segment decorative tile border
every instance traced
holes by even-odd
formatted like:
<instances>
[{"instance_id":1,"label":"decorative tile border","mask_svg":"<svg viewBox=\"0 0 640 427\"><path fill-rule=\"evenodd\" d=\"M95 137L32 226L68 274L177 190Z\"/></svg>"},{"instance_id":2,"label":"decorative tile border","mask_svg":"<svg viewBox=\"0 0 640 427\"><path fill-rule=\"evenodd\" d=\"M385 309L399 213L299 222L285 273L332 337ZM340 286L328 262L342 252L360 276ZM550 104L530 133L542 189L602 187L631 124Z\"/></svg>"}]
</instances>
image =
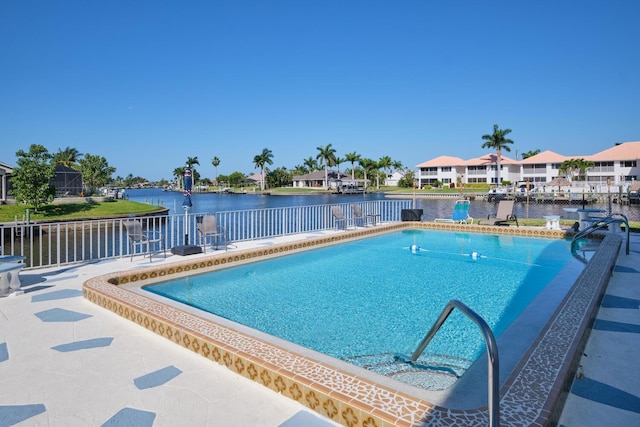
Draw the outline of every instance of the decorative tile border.
<instances>
[{"instance_id":1,"label":"decorative tile border","mask_svg":"<svg viewBox=\"0 0 640 427\"><path fill-rule=\"evenodd\" d=\"M264 248L232 252L173 263L160 267L109 274L90 279L83 284L83 294L87 299L168 339L296 401L337 422L350 427L428 426L435 425L475 426L488 424L488 407L460 410L440 407L427 401L376 383L226 327L114 285L139 284L170 279L338 243L382 233L414 228L560 238L565 237L565 232L538 228L522 228L415 222L404 222L348 231L319 238L276 245ZM600 249L587 266L546 326L501 389L500 411L503 424L516 426L551 425L558 417L601 296L605 289L621 243L620 236L610 234L604 239Z\"/></svg>"}]
</instances>

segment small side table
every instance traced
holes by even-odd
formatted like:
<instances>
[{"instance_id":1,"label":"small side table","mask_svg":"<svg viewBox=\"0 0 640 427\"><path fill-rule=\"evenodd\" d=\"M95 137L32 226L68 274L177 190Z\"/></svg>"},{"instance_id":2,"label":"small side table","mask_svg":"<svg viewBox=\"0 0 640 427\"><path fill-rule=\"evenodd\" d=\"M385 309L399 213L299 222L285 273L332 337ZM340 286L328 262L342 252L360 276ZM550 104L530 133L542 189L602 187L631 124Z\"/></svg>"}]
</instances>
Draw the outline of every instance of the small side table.
<instances>
[{"instance_id":1,"label":"small side table","mask_svg":"<svg viewBox=\"0 0 640 427\"><path fill-rule=\"evenodd\" d=\"M376 226L379 221L380 221L381 215L379 214L367 214L366 217L369 218L370 222L371 222L372 226Z\"/></svg>"},{"instance_id":2,"label":"small side table","mask_svg":"<svg viewBox=\"0 0 640 427\"><path fill-rule=\"evenodd\" d=\"M560 216L558 215L548 215L543 217L546 221L546 223L545 228L551 230L560 230L560 226L559 222Z\"/></svg>"}]
</instances>

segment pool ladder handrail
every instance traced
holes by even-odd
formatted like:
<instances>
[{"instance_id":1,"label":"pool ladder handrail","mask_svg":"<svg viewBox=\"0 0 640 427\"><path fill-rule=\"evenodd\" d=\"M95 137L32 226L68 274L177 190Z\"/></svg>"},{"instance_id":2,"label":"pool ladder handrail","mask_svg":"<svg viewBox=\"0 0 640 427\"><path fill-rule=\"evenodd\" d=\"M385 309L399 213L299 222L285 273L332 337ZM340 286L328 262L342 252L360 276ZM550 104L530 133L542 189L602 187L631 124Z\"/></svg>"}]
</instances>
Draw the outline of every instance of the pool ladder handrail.
<instances>
[{"instance_id":1,"label":"pool ladder handrail","mask_svg":"<svg viewBox=\"0 0 640 427\"><path fill-rule=\"evenodd\" d=\"M462 302L455 299L449 302L411 357L411 361L415 362L450 315L454 308L458 309L476 324L480 329L483 335L485 341L488 361L488 395L489 427L499 427L499 365L498 348L495 338L491 329L484 319Z\"/></svg>"},{"instance_id":2,"label":"pool ladder handrail","mask_svg":"<svg viewBox=\"0 0 640 427\"><path fill-rule=\"evenodd\" d=\"M605 217L598 221L594 222L587 228L573 235L571 245L572 254L575 254L576 250L575 245L578 240L586 237L594 232L602 229L616 223L621 224L625 224L626 240L626 255L629 255L630 251L630 229L627 216L621 213L613 213L606 217ZM618 215L621 218L617 218Z\"/></svg>"}]
</instances>

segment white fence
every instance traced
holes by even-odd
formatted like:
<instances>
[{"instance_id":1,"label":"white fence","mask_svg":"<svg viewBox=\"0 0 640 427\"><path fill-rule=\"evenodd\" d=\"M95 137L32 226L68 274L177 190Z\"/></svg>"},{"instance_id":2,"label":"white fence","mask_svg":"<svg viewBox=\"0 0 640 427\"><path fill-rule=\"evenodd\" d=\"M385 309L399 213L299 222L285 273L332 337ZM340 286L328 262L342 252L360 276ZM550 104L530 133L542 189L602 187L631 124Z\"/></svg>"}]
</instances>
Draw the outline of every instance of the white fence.
<instances>
[{"instance_id":1,"label":"white fence","mask_svg":"<svg viewBox=\"0 0 640 427\"><path fill-rule=\"evenodd\" d=\"M123 257L131 254L124 222L131 218L93 220L44 223L12 223L0 225L0 255L25 255L28 269ZM227 242L255 240L330 229L335 226L330 206L340 205L347 217L352 215L352 203L289 207L249 210L215 212L219 224L225 229ZM192 213L179 215L146 216L137 218L146 230L162 233L162 246L167 249L187 243L200 244L196 225L198 217L205 213ZM407 200L377 200L357 203L365 214L377 214L383 222L401 221L401 210L411 208L412 202Z\"/></svg>"}]
</instances>

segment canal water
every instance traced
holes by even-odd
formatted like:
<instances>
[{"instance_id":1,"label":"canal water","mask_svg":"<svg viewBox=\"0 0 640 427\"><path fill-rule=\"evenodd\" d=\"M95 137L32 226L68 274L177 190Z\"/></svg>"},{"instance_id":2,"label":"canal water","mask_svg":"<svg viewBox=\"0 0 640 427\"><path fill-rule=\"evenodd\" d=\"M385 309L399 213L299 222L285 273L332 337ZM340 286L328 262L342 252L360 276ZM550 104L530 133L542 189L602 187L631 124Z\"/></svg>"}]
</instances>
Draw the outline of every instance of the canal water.
<instances>
[{"instance_id":1,"label":"canal water","mask_svg":"<svg viewBox=\"0 0 640 427\"><path fill-rule=\"evenodd\" d=\"M193 213L213 213L223 211L262 209L270 208L359 202L363 201L382 200L387 196L383 193L371 193L354 195L332 194L290 195L265 195L253 193L241 194L209 193L193 193L192 198L193 207L188 212ZM163 191L162 189L127 189L126 194L129 200L162 206L168 208L171 214L180 214L185 212L182 206L184 198L182 192ZM546 215L560 215L565 219L578 219L577 213L567 212L562 208L581 208L582 204L520 202L516 202L513 213L519 218L541 218ZM423 209L424 213L423 219L447 218L451 216L455 199L428 199L419 197L415 199L416 208ZM496 213L497 202L489 202L482 200L471 200L469 214L475 219L480 219ZM640 205L620 205L612 202L610 211L624 213L630 221L640 221ZM588 208L608 210L609 202L588 204ZM412 195L407 195L406 200L413 200Z\"/></svg>"}]
</instances>

